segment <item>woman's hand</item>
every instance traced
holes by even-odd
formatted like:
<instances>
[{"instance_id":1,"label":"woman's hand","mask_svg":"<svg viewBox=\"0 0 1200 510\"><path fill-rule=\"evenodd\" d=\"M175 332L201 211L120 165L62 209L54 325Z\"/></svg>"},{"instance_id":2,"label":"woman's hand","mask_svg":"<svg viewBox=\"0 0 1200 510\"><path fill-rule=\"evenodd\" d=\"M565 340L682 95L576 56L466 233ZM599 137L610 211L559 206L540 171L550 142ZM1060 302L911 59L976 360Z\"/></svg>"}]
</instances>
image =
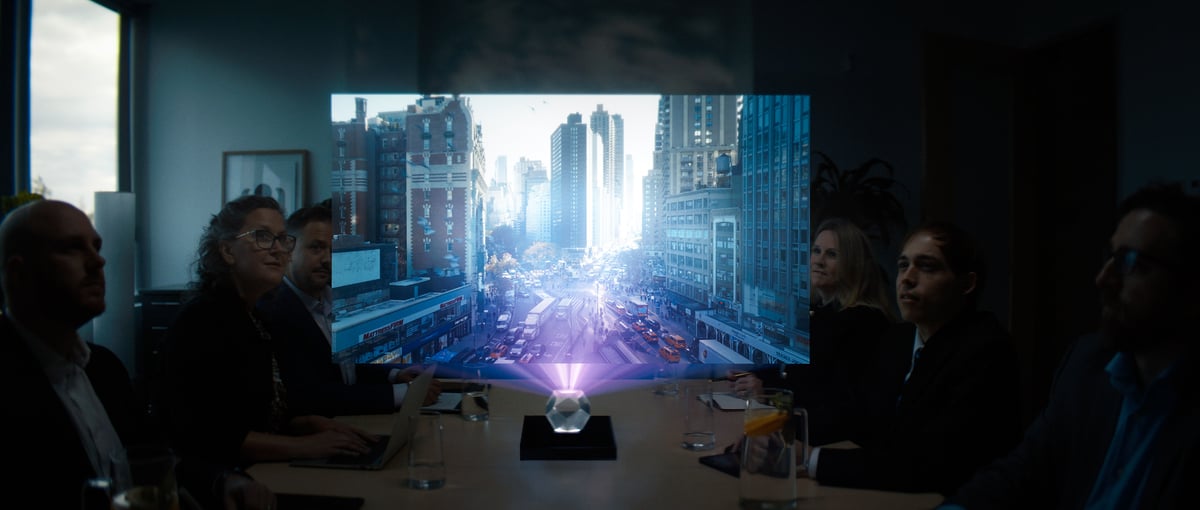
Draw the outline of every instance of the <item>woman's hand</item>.
<instances>
[{"instance_id":1,"label":"woman's hand","mask_svg":"<svg viewBox=\"0 0 1200 510\"><path fill-rule=\"evenodd\" d=\"M320 458L333 456L358 455L364 454L370 451L369 442L375 441L369 440L358 434L345 432L337 430L327 430L325 431L294 438L301 444L297 449L297 458Z\"/></svg>"},{"instance_id":2,"label":"woman's hand","mask_svg":"<svg viewBox=\"0 0 1200 510\"><path fill-rule=\"evenodd\" d=\"M436 379L432 379L423 402L423 406L431 405L437 402L442 392L441 382Z\"/></svg>"},{"instance_id":3,"label":"woman's hand","mask_svg":"<svg viewBox=\"0 0 1200 510\"><path fill-rule=\"evenodd\" d=\"M303 435L310 435L325 432L337 432L351 436L357 437L367 442L372 443L379 440L378 436L370 433L360 428L333 419L318 415L308 415L295 418L292 423L294 431L298 434Z\"/></svg>"},{"instance_id":4,"label":"woman's hand","mask_svg":"<svg viewBox=\"0 0 1200 510\"><path fill-rule=\"evenodd\" d=\"M760 392L763 386L762 380L753 374L744 372L735 372L731 370L726 376L733 381L731 391L740 398L747 398Z\"/></svg>"}]
</instances>

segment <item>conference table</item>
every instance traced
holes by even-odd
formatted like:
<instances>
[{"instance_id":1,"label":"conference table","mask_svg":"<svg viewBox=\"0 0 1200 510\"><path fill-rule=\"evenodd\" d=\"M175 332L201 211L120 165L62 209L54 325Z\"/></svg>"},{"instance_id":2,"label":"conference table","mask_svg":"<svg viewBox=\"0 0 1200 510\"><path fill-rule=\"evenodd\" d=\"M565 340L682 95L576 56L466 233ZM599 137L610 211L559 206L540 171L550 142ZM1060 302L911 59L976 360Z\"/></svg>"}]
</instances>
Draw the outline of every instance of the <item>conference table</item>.
<instances>
[{"instance_id":1,"label":"conference table","mask_svg":"<svg viewBox=\"0 0 1200 510\"><path fill-rule=\"evenodd\" d=\"M611 416L616 446L616 460L520 460L520 443L525 415L543 416L550 391L531 387L518 388L515 382L496 381L490 396L490 419L472 423L455 414L443 414L446 486L429 491L407 488L407 451L403 450L380 471L295 467L283 462L255 464L248 472L276 492L360 497L366 499L362 510L459 508L514 509L639 509L643 508L738 509L738 479L701 464L697 458L717 452L740 437L743 415L737 411L716 411L716 450L695 452L680 447L684 420L684 397L656 395L651 389L652 381L644 380L610 381L608 389L588 393L593 416ZM796 480L800 508L824 509L859 508L911 509L935 507L943 499L938 494L918 494L826 487L804 477ZM391 429L392 415L338 417L374 433L386 433ZM714 382L714 391L728 391L728 382ZM700 381L682 380L683 385Z\"/></svg>"}]
</instances>

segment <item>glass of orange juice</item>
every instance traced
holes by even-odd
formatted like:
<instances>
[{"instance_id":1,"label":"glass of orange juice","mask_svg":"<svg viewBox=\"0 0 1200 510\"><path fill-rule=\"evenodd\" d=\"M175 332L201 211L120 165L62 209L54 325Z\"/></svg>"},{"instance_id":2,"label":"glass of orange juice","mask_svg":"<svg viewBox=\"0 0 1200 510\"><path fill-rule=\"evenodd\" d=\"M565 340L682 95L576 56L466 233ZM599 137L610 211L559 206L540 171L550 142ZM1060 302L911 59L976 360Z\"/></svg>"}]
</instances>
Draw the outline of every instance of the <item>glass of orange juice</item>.
<instances>
[{"instance_id":1,"label":"glass of orange juice","mask_svg":"<svg viewBox=\"0 0 1200 510\"><path fill-rule=\"evenodd\" d=\"M790 390L775 388L764 388L748 398L744 415L739 488L739 497L741 508L758 510L795 508L797 504L796 478L797 474L796 443L797 422L802 422L793 411L793 395Z\"/></svg>"}]
</instances>

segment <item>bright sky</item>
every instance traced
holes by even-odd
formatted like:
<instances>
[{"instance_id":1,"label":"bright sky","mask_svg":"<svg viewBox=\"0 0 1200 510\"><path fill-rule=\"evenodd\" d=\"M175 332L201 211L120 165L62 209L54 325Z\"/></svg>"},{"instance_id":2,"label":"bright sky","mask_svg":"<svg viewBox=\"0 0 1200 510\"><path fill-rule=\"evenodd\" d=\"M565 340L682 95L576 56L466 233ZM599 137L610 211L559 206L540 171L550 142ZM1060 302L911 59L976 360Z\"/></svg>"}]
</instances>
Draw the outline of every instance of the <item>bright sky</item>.
<instances>
[{"instance_id":1,"label":"bright sky","mask_svg":"<svg viewBox=\"0 0 1200 510\"><path fill-rule=\"evenodd\" d=\"M34 0L32 21L30 109L30 154L32 183L41 176L52 198L73 203L89 214L93 212L94 191L115 191L117 176L116 146L117 142L117 69L119 18L115 13L89 0Z\"/></svg>"},{"instance_id":2,"label":"bright sky","mask_svg":"<svg viewBox=\"0 0 1200 510\"><path fill-rule=\"evenodd\" d=\"M482 126L483 140L490 179L494 178L495 167L498 156L506 156L510 173L521 157L541 161L546 169L550 169L550 138L555 129L566 122L570 113L581 113L585 124L590 124L590 115L599 104L611 115L621 115L624 120L624 152L633 156L634 187L626 189L626 198L634 201L640 222L641 180L651 166L659 95L526 95L462 94L468 99L474 114L474 122ZM378 112L404 110L419 98L419 94L376 95L372 94L336 94L331 96L332 121L348 121L354 117L354 97L367 98L367 117L374 117ZM589 136L589 165L592 156Z\"/></svg>"}]
</instances>

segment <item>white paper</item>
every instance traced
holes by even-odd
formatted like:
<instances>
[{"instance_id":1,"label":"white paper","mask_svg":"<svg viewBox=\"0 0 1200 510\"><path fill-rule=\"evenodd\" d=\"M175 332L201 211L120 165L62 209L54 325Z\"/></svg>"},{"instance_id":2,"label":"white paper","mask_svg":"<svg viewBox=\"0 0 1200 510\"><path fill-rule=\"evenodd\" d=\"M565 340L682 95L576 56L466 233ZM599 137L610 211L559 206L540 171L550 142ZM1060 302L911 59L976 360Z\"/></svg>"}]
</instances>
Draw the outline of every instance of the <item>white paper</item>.
<instances>
[{"instance_id":1,"label":"white paper","mask_svg":"<svg viewBox=\"0 0 1200 510\"><path fill-rule=\"evenodd\" d=\"M731 410L744 411L747 407L747 400L727 392L716 392L712 394L711 400L715 402L716 408L723 410ZM770 408L771 406L762 403L754 402L752 408ZM697 398L707 402L711 399L706 395L699 395Z\"/></svg>"},{"instance_id":2,"label":"white paper","mask_svg":"<svg viewBox=\"0 0 1200 510\"><path fill-rule=\"evenodd\" d=\"M437 402L421 408L423 410L444 412L447 411L457 411L462 398L462 393L454 392L444 392L440 394Z\"/></svg>"}]
</instances>

